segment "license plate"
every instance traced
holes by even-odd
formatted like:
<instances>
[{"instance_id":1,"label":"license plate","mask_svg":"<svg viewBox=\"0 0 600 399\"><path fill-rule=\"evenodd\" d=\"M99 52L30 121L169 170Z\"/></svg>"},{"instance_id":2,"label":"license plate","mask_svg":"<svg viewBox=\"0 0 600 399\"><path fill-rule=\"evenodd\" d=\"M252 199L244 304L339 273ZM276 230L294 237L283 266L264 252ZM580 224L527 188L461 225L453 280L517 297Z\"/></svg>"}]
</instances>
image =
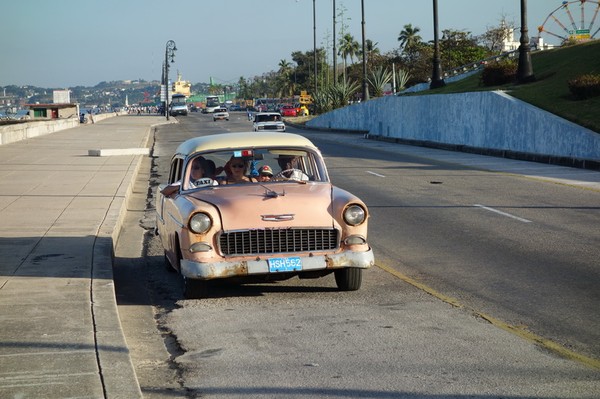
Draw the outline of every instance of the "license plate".
<instances>
[{"instance_id":1,"label":"license plate","mask_svg":"<svg viewBox=\"0 0 600 399\"><path fill-rule=\"evenodd\" d=\"M276 258L268 259L269 271L272 272L283 272L298 271L302 270L302 262L300 257L289 257L285 258Z\"/></svg>"}]
</instances>

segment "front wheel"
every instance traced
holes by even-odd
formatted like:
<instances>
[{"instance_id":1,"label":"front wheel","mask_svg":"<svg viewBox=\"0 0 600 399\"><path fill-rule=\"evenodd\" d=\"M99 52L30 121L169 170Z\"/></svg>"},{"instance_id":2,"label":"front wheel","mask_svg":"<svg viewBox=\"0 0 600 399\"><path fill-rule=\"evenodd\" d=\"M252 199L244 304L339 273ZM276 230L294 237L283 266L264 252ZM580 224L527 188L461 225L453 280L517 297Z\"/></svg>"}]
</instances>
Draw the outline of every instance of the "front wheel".
<instances>
[{"instance_id":1,"label":"front wheel","mask_svg":"<svg viewBox=\"0 0 600 399\"><path fill-rule=\"evenodd\" d=\"M336 284L339 290L344 291L355 291L360 289L362 281L362 269L358 268L344 268L346 269L341 269L334 272Z\"/></svg>"}]
</instances>

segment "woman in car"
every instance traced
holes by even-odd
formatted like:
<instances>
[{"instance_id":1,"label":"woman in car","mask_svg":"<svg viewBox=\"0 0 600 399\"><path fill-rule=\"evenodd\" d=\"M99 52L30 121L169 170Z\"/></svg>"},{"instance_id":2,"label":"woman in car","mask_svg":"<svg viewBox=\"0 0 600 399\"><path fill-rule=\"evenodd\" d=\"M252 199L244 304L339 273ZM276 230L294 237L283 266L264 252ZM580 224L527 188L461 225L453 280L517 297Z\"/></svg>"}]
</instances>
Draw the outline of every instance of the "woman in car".
<instances>
[{"instance_id":1,"label":"woman in car","mask_svg":"<svg viewBox=\"0 0 600 399\"><path fill-rule=\"evenodd\" d=\"M226 164L224 168L226 172L226 178L219 181L219 184L232 184L243 183L258 182L255 178L247 176L248 170L248 163L241 158L232 157Z\"/></svg>"}]
</instances>

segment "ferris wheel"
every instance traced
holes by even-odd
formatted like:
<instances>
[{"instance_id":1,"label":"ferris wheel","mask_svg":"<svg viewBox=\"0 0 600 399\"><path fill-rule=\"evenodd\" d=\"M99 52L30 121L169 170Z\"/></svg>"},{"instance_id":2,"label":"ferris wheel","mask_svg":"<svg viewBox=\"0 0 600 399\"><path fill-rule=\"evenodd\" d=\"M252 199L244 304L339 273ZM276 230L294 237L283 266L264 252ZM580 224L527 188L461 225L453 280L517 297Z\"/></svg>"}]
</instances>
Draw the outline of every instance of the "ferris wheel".
<instances>
[{"instance_id":1,"label":"ferris wheel","mask_svg":"<svg viewBox=\"0 0 600 399\"><path fill-rule=\"evenodd\" d=\"M559 39L563 42L568 40L585 41L594 39L600 30L600 27L595 29L594 25L600 11L600 2L588 0L577 0L575 1L562 1L560 6L550 13L538 30L540 34L544 33Z\"/></svg>"}]
</instances>

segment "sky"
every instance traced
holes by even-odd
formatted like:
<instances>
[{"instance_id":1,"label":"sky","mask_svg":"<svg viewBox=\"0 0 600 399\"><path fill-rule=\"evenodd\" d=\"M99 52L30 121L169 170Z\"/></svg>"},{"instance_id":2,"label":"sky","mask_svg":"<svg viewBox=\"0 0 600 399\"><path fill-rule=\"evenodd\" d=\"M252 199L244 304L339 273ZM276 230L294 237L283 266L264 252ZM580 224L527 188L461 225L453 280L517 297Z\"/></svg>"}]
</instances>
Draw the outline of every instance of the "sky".
<instances>
[{"instance_id":1,"label":"sky","mask_svg":"<svg viewBox=\"0 0 600 399\"><path fill-rule=\"evenodd\" d=\"M176 43L175 63L170 64L170 79L175 79L179 71L183 79L194 83L214 81L219 84L237 83L240 77L249 78L277 70L280 60L291 61L293 51L313 51L313 0L178 0L172 1L140 0L4 0L2 5L0 73L0 85L30 85L48 88L67 88L77 86L93 86L103 81L136 80L160 80L167 41L172 40ZM372 40L383 54L399 47L397 38L404 25L409 23L420 28L423 41L433 40L433 0L364 0L366 38ZM476 35L484 33L488 27L498 26L502 18L520 26L520 0L438 0L439 30L447 29L464 30ZM338 40L342 26L361 43L361 0L335 0L337 10L336 23ZM315 0L317 47L330 47L333 34L333 0ZM527 0L529 36L537 35L537 29L551 12L561 5L561 0Z\"/></svg>"}]
</instances>

